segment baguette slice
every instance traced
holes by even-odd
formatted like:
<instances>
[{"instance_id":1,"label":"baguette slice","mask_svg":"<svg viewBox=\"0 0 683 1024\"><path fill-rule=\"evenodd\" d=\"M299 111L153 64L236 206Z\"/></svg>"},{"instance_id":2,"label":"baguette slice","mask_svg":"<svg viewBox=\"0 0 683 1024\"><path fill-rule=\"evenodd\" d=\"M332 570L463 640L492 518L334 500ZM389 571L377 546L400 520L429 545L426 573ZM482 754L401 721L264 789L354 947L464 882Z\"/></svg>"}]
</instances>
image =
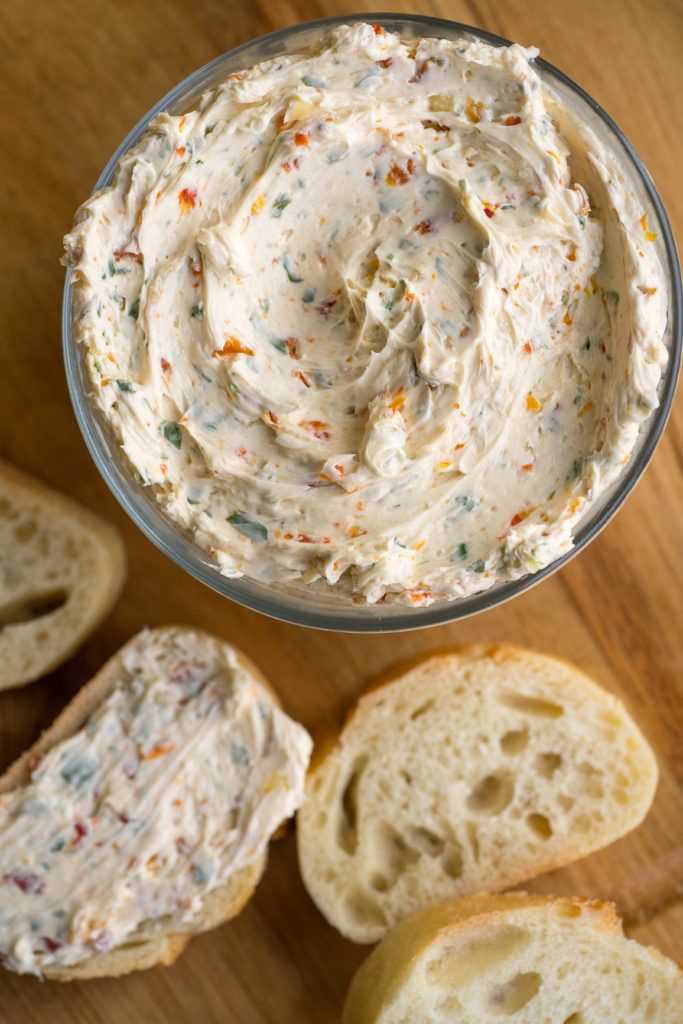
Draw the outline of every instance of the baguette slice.
<instances>
[{"instance_id":1,"label":"baguette slice","mask_svg":"<svg viewBox=\"0 0 683 1024\"><path fill-rule=\"evenodd\" d=\"M363 964L353 979L344 1008L343 1024L491 1024L504 1020L516 1024L680 1024L683 1019L683 974L678 966L656 951L625 938L612 903L511 893L500 895L487 894L443 903L414 914L387 936Z\"/></svg>"},{"instance_id":2,"label":"baguette slice","mask_svg":"<svg viewBox=\"0 0 683 1024\"><path fill-rule=\"evenodd\" d=\"M445 898L503 889L584 856L625 834L644 818L656 788L657 768L653 753L620 702L571 665L536 653L511 647L469 647L424 659L378 683L360 698L335 741L317 751L307 782L307 800L297 816L299 864L307 890L328 921L353 942L375 942L407 914Z\"/></svg>"},{"instance_id":3,"label":"baguette slice","mask_svg":"<svg viewBox=\"0 0 683 1024\"><path fill-rule=\"evenodd\" d=\"M260 670L243 654L224 642L202 631L180 626L168 626L142 631L125 644L81 690L33 746L20 757L0 778L0 810L2 806L2 796L28 784L34 771L48 752L88 726L93 715L124 679L124 686L134 685L138 667L144 663L145 654L155 645L164 647L169 654L160 667L164 671L173 657L181 672L194 661L186 655L188 638L203 663L220 673L226 657L234 656L238 667L247 673L262 705L271 705L274 735L279 742L285 732L297 745L297 753L263 788L264 794L272 794L280 786L287 790L287 772L295 786L278 799L285 808L278 824L293 812L303 797L304 779L312 742L305 730L282 713L276 696ZM266 866L268 835L255 851L252 860L231 874L225 884L207 891L191 920L180 921L169 915L145 921L120 944L71 964L49 963L38 972L45 978L66 981L120 975L161 964L170 965L183 950L192 935L211 929L236 916L250 899ZM2 841L2 816L0 812L0 920L3 908L2 885L11 878ZM184 755L206 764L206 773L211 774L215 767L209 759L210 752L201 741ZM111 888L119 880L112 877L106 881ZM163 803L163 793L156 793L156 803ZM0 963L2 931L0 926Z\"/></svg>"},{"instance_id":4,"label":"baguette slice","mask_svg":"<svg viewBox=\"0 0 683 1024\"><path fill-rule=\"evenodd\" d=\"M125 575L125 549L117 531L97 515L0 461L0 689L23 685L44 675L61 664L76 650L108 612L119 594Z\"/></svg>"}]
</instances>

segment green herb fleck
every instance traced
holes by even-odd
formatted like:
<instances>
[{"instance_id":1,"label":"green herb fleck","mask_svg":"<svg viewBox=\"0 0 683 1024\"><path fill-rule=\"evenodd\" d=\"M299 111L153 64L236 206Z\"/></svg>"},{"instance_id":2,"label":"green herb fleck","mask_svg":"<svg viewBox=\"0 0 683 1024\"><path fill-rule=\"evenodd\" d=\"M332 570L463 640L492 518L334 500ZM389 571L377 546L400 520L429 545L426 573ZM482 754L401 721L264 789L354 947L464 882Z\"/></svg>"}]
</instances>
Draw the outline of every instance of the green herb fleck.
<instances>
[{"instance_id":1,"label":"green herb fleck","mask_svg":"<svg viewBox=\"0 0 683 1024\"><path fill-rule=\"evenodd\" d=\"M320 89L324 89L327 87L326 83L323 79L313 76L307 74L302 76L302 82L306 85L313 88Z\"/></svg>"},{"instance_id":2,"label":"green herb fleck","mask_svg":"<svg viewBox=\"0 0 683 1024\"><path fill-rule=\"evenodd\" d=\"M609 290L605 292L605 298L616 306L619 304L620 299L620 295L617 291Z\"/></svg>"},{"instance_id":3,"label":"green herb fleck","mask_svg":"<svg viewBox=\"0 0 683 1024\"><path fill-rule=\"evenodd\" d=\"M118 379L117 384L120 390L124 392L134 393L134 388L131 382L123 379Z\"/></svg>"},{"instance_id":4,"label":"green herb fleck","mask_svg":"<svg viewBox=\"0 0 683 1024\"><path fill-rule=\"evenodd\" d=\"M458 545L457 551L460 558L466 558L468 551L468 544L463 542Z\"/></svg>"},{"instance_id":5,"label":"green herb fleck","mask_svg":"<svg viewBox=\"0 0 683 1024\"><path fill-rule=\"evenodd\" d=\"M93 760L88 760L76 758L68 761L60 771L60 775L65 782L72 784L79 788L94 775L98 764Z\"/></svg>"},{"instance_id":6,"label":"green herb fleck","mask_svg":"<svg viewBox=\"0 0 683 1024\"><path fill-rule=\"evenodd\" d=\"M248 764L250 760L249 753L246 747L238 743L234 742L231 745L231 756L234 763L243 765Z\"/></svg>"},{"instance_id":7,"label":"green herb fleck","mask_svg":"<svg viewBox=\"0 0 683 1024\"><path fill-rule=\"evenodd\" d=\"M237 530L255 542L263 542L267 540L268 536L267 528L261 523L251 520L241 512L236 512L227 517L227 521L231 523Z\"/></svg>"},{"instance_id":8,"label":"green herb fleck","mask_svg":"<svg viewBox=\"0 0 683 1024\"><path fill-rule=\"evenodd\" d=\"M132 318L136 320L138 319L140 306L140 301L139 297L132 301L128 310L128 315Z\"/></svg>"},{"instance_id":9,"label":"green herb fleck","mask_svg":"<svg viewBox=\"0 0 683 1024\"><path fill-rule=\"evenodd\" d=\"M208 874L202 866L198 865L192 865L192 873L193 881L198 885L203 885L207 883L208 879Z\"/></svg>"},{"instance_id":10,"label":"green herb fleck","mask_svg":"<svg viewBox=\"0 0 683 1024\"><path fill-rule=\"evenodd\" d=\"M282 264L290 281L294 283L300 283L303 279L293 267L290 259L289 254L284 254L282 258Z\"/></svg>"},{"instance_id":11,"label":"green herb fleck","mask_svg":"<svg viewBox=\"0 0 683 1024\"><path fill-rule=\"evenodd\" d=\"M291 203L291 197L282 192L272 203L271 216L277 218L281 217L283 210Z\"/></svg>"},{"instance_id":12,"label":"green herb fleck","mask_svg":"<svg viewBox=\"0 0 683 1024\"><path fill-rule=\"evenodd\" d=\"M483 573L485 570L485 561L482 559L478 559L470 564L467 570L477 573Z\"/></svg>"},{"instance_id":13,"label":"green herb fleck","mask_svg":"<svg viewBox=\"0 0 683 1024\"><path fill-rule=\"evenodd\" d=\"M177 422L171 421L164 421L162 424L162 432L165 439L178 449L181 449L182 439L182 428Z\"/></svg>"},{"instance_id":14,"label":"green herb fleck","mask_svg":"<svg viewBox=\"0 0 683 1024\"><path fill-rule=\"evenodd\" d=\"M192 306L190 316L191 314L191 318L197 318L203 316L204 306L203 302L200 302Z\"/></svg>"}]
</instances>

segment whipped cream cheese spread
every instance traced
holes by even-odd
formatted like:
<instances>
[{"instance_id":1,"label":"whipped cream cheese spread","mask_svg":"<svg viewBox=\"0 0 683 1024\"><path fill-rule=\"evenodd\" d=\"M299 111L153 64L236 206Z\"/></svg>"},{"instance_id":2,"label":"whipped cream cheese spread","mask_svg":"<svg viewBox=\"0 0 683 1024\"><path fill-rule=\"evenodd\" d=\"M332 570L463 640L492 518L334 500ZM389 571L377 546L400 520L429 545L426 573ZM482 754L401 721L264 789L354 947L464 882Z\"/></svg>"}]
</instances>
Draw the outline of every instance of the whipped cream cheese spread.
<instances>
[{"instance_id":1,"label":"whipped cream cheese spread","mask_svg":"<svg viewBox=\"0 0 683 1024\"><path fill-rule=\"evenodd\" d=\"M300 806L311 747L309 734L278 709L267 689L238 660L232 648L208 636L183 630L163 629L141 633L122 650L121 678L80 730L51 748L32 770L29 782L0 797L0 958L9 969L38 974L49 964L70 965L130 941L137 929L168 915L189 930L208 894L262 854L273 831Z\"/></svg>"},{"instance_id":2,"label":"whipped cream cheese spread","mask_svg":"<svg viewBox=\"0 0 683 1024\"><path fill-rule=\"evenodd\" d=\"M114 184L84 203L65 245L75 284L74 329L86 349L94 397L144 484L152 485L164 510L216 558L222 572L278 585L307 584L370 603L387 599L419 604L466 595L537 570L571 549L573 527L623 470L642 425L657 404L657 387L665 360L666 286L646 212L619 159L543 85L533 67L536 50L436 39L405 40L366 23L331 30L314 51L272 59L231 77L204 95L198 108L181 116L160 115L121 161Z\"/></svg>"}]
</instances>

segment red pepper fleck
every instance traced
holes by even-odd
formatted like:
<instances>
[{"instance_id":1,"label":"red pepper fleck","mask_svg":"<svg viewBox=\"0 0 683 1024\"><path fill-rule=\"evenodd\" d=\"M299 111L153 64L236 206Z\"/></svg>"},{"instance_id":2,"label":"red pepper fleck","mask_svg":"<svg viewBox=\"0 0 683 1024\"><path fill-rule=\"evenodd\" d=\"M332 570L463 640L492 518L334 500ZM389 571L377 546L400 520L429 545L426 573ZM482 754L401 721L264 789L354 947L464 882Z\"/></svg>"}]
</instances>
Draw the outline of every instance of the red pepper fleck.
<instances>
[{"instance_id":1,"label":"red pepper fleck","mask_svg":"<svg viewBox=\"0 0 683 1024\"><path fill-rule=\"evenodd\" d=\"M308 388L310 387L310 383L308 379L304 373L300 370L293 370L291 375L298 379Z\"/></svg>"},{"instance_id":2,"label":"red pepper fleck","mask_svg":"<svg viewBox=\"0 0 683 1024\"><path fill-rule=\"evenodd\" d=\"M287 162L283 162L281 165L283 169L284 169L289 172L290 170L291 172L291 165Z\"/></svg>"},{"instance_id":3,"label":"red pepper fleck","mask_svg":"<svg viewBox=\"0 0 683 1024\"><path fill-rule=\"evenodd\" d=\"M388 57L388 58L378 61L379 66L384 67L382 68L387 68L391 66L393 62L393 57Z\"/></svg>"},{"instance_id":4,"label":"red pepper fleck","mask_svg":"<svg viewBox=\"0 0 683 1024\"><path fill-rule=\"evenodd\" d=\"M126 251L122 249L114 251L113 255L115 260L126 259L131 259L136 262L141 263L143 262L143 256L142 252Z\"/></svg>"},{"instance_id":5,"label":"red pepper fleck","mask_svg":"<svg viewBox=\"0 0 683 1024\"><path fill-rule=\"evenodd\" d=\"M372 28L373 28L374 33L377 35L381 35L385 32L380 24L373 24Z\"/></svg>"},{"instance_id":6,"label":"red pepper fleck","mask_svg":"<svg viewBox=\"0 0 683 1024\"><path fill-rule=\"evenodd\" d=\"M431 119L421 121L424 128L430 128L438 132L446 132L449 130L448 126L444 124Z\"/></svg>"},{"instance_id":7,"label":"red pepper fleck","mask_svg":"<svg viewBox=\"0 0 683 1024\"><path fill-rule=\"evenodd\" d=\"M434 230L432 222L430 219L425 219L416 225L415 230L424 235Z\"/></svg>"},{"instance_id":8,"label":"red pepper fleck","mask_svg":"<svg viewBox=\"0 0 683 1024\"><path fill-rule=\"evenodd\" d=\"M8 883L14 885L23 892L29 894L42 894L45 889L45 882L43 878L35 872L27 869L17 868L7 873L3 876L3 880Z\"/></svg>"},{"instance_id":9,"label":"red pepper fleck","mask_svg":"<svg viewBox=\"0 0 683 1024\"><path fill-rule=\"evenodd\" d=\"M196 206L197 190L185 188L178 193L178 200L181 208L181 212L184 213Z\"/></svg>"},{"instance_id":10,"label":"red pepper fleck","mask_svg":"<svg viewBox=\"0 0 683 1024\"><path fill-rule=\"evenodd\" d=\"M313 539L309 536L300 532L295 538L296 542L301 543L313 543Z\"/></svg>"},{"instance_id":11,"label":"red pepper fleck","mask_svg":"<svg viewBox=\"0 0 683 1024\"><path fill-rule=\"evenodd\" d=\"M326 440L330 440L330 434L327 429L328 424L324 422L316 420L309 421L301 421L301 426L305 428L313 431L315 437L319 439Z\"/></svg>"},{"instance_id":12,"label":"red pepper fleck","mask_svg":"<svg viewBox=\"0 0 683 1024\"><path fill-rule=\"evenodd\" d=\"M304 132L296 132L294 135L294 141L295 145L300 146L307 146L309 143L309 138L308 133Z\"/></svg>"},{"instance_id":13,"label":"red pepper fleck","mask_svg":"<svg viewBox=\"0 0 683 1024\"><path fill-rule=\"evenodd\" d=\"M162 356L160 361L162 370L165 374L167 372L171 369L171 364Z\"/></svg>"},{"instance_id":14,"label":"red pepper fleck","mask_svg":"<svg viewBox=\"0 0 683 1024\"><path fill-rule=\"evenodd\" d=\"M60 948L62 944L59 942L47 936L42 936L41 940L43 943L45 948L50 952L54 952Z\"/></svg>"},{"instance_id":15,"label":"red pepper fleck","mask_svg":"<svg viewBox=\"0 0 683 1024\"><path fill-rule=\"evenodd\" d=\"M75 847L82 838L88 835L89 829L86 823L77 820L74 825L75 838L71 841Z\"/></svg>"},{"instance_id":16,"label":"red pepper fleck","mask_svg":"<svg viewBox=\"0 0 683 1024\"><path fill-rule=\"evenodd\" d=\"M287 349L288 355L293 358L299 358L298 343L296 337L289 337L285 339L285 345Z\"/></svg>"},{"instance_id":17,"label":"red pepper fleck","mask_svg":"<svg viewBox=\"0 0 683 1024\"><path fill-rule=\"evenodd\" d=\"M503 123L507 126L513 126L521 124L521 116L511 116L506 118Z\"/></svg>"},{"instance_id":18,"label":"red pepper fleck","mask_svg":"<svg viewBox=\"0 0 683 1024\"><path fill-rule=\"evenodd\" d=\"M524 345L524 350L527 354L531 354L533 350L531 343L527 341Z\"/></svg>"},{"instance_id":19,"label":"red pepper fleck","mask_svg":"<svg viewBox=\"0 0 683 1024\"><path fill-rule=\"evenodd\" d=\"M327 318L337 303L339 295L338 293L328 299L324 300L318 305L314 307L316 311Z\"/></svg>"},{"instance_id":20,"label":"red pepper fleck","mask_svg":"<svg viewBox=\"0 0 683 1024\"><path fill-rule=\"evenodd\" d=\"M414 75L409 80L410 83L415 83L420 81L428 69L428 60L422 60L417 62L416 62Z\"/></svg>"},{"instance_id":21,"label":"red pepper fleck","mask_svg":"<svg viewBox=\"0 0 683 1024\"><path fill-rule=\"evenodd\" d=\"M386 177L386 183L392 186L399 184L404 184L408 182L414 171L414 165L413 161L410 157L406 163L405 169L397 162L392 163L389 172Z\"/></svg>"}]
</instances>

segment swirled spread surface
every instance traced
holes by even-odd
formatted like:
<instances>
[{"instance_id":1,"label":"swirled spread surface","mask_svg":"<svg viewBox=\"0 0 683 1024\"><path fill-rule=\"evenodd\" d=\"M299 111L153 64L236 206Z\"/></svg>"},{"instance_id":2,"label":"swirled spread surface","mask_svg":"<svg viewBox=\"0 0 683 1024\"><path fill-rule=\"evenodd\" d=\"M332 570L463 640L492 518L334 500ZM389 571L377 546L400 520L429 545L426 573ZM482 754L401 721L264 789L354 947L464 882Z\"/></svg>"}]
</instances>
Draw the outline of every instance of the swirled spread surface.
<instances>
[{"instance_id":1,"label":"swirled spread surface","mask_svg":"<svg viewBox=\"0 0 683 1024\"><path fill-rule=\"evenodd\" d=\"M620 473L653 406L663 363L667 296L648 215L617 158L544 87L533 67L534 50L435 39L405 40L368 24L356 24L329 32L314 51L273 59L237 74L204 95L198 109L181 116L160 115L121 163L113 186L84 204L66 244L76 283L76 335L87 347L94 395L144 484L152 484L165 511L215 556L223 572L275 584L323 586L360 601L398 600L418 604L466 595L545 566L571 547L573 527Z\"/></svg>"},{"instance_id":2,"label":"swirled spread surface","mask_svg":"<svg viewBox=\"0 0 683 1024\"><path fill-rule=\"evenodd\" d=\"M36 759L26 783L0 796L0 959L10 970L39 974L51 964L72 965L140 939L140 928L153 935L155 926L174 920L178 931L191 931L209 894L229 881L232 875L262 855L273 832L302 803L305 777L312 744L307 732L278 708L269 692L231 647L205 634L172 627L142 632L123 648L114 685L82 727Z\"/></svg>"}]
</instances>

